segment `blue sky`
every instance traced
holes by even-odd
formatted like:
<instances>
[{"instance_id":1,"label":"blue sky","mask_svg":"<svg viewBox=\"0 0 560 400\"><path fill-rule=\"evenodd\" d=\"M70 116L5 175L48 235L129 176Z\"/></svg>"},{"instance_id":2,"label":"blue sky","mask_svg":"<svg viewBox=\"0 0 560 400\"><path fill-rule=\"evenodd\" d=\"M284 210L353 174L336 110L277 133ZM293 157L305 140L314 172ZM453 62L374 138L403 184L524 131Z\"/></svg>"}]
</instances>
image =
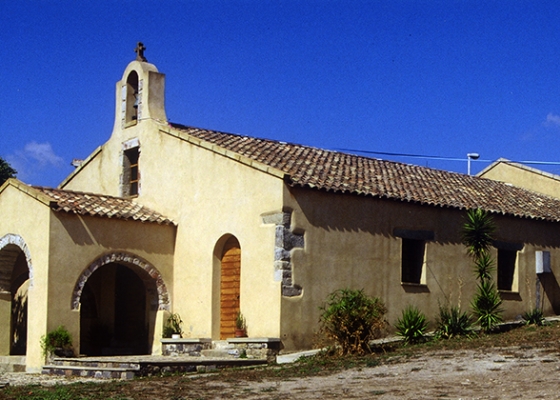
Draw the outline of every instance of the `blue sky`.
<instances>
[{"instance_id":1,"label":"blue sky","mask_svg":"<svg viewBox=\"0 0 560 400\"><path fill-rule=\"evenodd\" d=\"M166 108L169 121L200 127L298 143L335 150L346 149L455 158L459 161L377 155L372 156L466 173L466 153L479 152L482 160L471 164L474 173L501 157L519 161L560 162L558 151L560 147L560 15L555 1L378 1L330 0L268 1L264 0L194 1L0 1L0 154L19 171L18 177L26 183L56 187L72 170L71 159L83 159L110 137L114 120L115 86L127 64L135 58L134 49L139 40L147 46L145 55L166 77ZM560 164L536 166L560 175Z\"/></svg>"}]
</instances>

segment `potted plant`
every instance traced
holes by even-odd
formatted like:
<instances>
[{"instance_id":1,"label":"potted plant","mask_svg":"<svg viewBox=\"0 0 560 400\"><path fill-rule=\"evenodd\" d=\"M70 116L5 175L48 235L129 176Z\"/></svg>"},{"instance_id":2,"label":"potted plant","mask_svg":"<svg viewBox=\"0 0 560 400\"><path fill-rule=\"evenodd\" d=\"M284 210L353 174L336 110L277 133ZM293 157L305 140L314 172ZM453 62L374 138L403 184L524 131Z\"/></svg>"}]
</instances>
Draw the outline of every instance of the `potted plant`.
<instances>
[{"instance_id":1,"label":"potted plant","mask_svg":"<svg viewBox=\"0 0 560 400\"><path fill-rule=\"evenodd\" d=\"M73 357L75 354L72 345L72 338L70 334L64 326L59 326L58 328L41 337L41 346L43 354L46 358L50 358L53 354L60 357Z\"/></svg>"},{"instance_id":2,"label":"potted plant","mask_svg":"<svg viewBox=\"0 0 560 400\"><path fill-rule=\"evenodd\" d=\"M235 337L247 337L247 329L246 320L240 310L237 314L235 324Z\"/></svg>"},{"instance_id":3,"label":"potted plant","mask_svg":"<svg viewBox=\"0 0 560 400\"><path fill-rule=\"evenodd\" d=\"M178 339L182 337L183 332L182 327L183 321L178 313L172 313L168 318L164 326L163 331L163 337L168 338Z\"/></svg>"}]
</instances>

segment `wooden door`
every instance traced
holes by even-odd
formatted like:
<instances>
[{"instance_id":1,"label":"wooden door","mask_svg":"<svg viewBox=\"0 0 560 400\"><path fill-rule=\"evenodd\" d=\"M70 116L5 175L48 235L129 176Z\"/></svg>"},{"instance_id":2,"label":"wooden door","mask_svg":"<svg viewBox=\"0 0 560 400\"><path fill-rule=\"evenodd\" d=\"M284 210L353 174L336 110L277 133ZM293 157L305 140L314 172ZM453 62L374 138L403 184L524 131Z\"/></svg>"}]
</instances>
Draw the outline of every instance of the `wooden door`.
<instances>
[{"instance_id":1,"label":"wooden door","mask_svg":"<svg viewBox=\"0 0 560 400\"><path fill-rule=\"evenodd\" d=\"M236 316L240 309L240 279L241 251L239 243L235 237L231 237L225 244L222 254L221 263L220 300L220 339L224 339L234 337Z\"/></svg>"}]
</instances>

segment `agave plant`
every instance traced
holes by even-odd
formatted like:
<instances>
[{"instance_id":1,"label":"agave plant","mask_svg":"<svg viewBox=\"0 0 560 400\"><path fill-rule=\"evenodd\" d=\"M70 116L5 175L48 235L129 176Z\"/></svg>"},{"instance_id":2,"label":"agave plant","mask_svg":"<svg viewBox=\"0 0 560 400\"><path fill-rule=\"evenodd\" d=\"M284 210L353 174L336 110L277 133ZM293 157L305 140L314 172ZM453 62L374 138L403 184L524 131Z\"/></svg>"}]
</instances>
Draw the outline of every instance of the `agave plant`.
<instances>
[{"instance_id":1,"label":"agave plant","mask_svg":"<svg viewBox=\"0 0 560 400\"><path fill-rule=\"evenodd\" d=\"M405 343L417 343L423 339L428 324L426 316L415 306L409 306L402 311L402 317L398 319L396 324L397 334L402 337Z\"/></svg>"},{"instance_id":2,"label":"agave plant","mask_svg":"<svg viewBox=\"0 0 560 400\"><path fill-rule=\"evenodd\" d=\"M445 339L449 339L456 336L467 336L471 331L471 320L468 314L460 310L458 306L447 307L439 306L439 317L437 321L436 337Z\"/></svg>"},{"instance_id":3,"label":"agave plant","mask_svg":"<svg viewBox=\"0 0 560 400\"><path fill-rule=\"evenodd\" d=\"M544 315L541 309L539 308L535 308L523 314L522 317L526 325L533 325L542 326L546 324L546 319L545 321Z\"/></svg>"}]
</instances>

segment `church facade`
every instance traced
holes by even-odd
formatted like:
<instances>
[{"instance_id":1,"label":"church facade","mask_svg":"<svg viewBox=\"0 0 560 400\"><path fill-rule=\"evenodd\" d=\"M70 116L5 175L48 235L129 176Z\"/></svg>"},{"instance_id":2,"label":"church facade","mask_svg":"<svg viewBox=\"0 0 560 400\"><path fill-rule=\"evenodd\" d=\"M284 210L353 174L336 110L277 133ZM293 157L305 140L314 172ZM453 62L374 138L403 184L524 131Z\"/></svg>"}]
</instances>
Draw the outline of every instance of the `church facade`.
<instances>
[{"instance_id":1,"label":"church facade","mask_svg":"<svg viewBox=\"0 0 560 400\"><path fill-rule=\"evenodd\" d=\"M240 310L246 318L249 337L279 338L286 350L312 348L322 303L333 290L344 288L364 289L367 294L382 298L388 309L388 320L393 323L406 305L415 304L431 319L436 315L439 304L460 304L467 310L476 286L471 263L461 242L461 229L467 209L482 208L491 213L498 228L493 254L498 261L497 281L504 303L504 317L512 318L538 305L548 314L560 313L560 289L554 276L560 274L560 200L492 180L298 145L170 123L166 117L164 101L165 76L141 57L128 65L116 86L115 125L109 141L93 151L56 189L30 186L11 178L0 189L0 315L11 322L0 327L0 355L26 354L27 371L38 371L44 362L40 346L41 337L62 324L72 333L76 352L87 355L110 354L160 354L163 324L170 313L178 313L184 322L185 337L220 339L233 336L235 317Z\"/></svg>"}]
</instances>

